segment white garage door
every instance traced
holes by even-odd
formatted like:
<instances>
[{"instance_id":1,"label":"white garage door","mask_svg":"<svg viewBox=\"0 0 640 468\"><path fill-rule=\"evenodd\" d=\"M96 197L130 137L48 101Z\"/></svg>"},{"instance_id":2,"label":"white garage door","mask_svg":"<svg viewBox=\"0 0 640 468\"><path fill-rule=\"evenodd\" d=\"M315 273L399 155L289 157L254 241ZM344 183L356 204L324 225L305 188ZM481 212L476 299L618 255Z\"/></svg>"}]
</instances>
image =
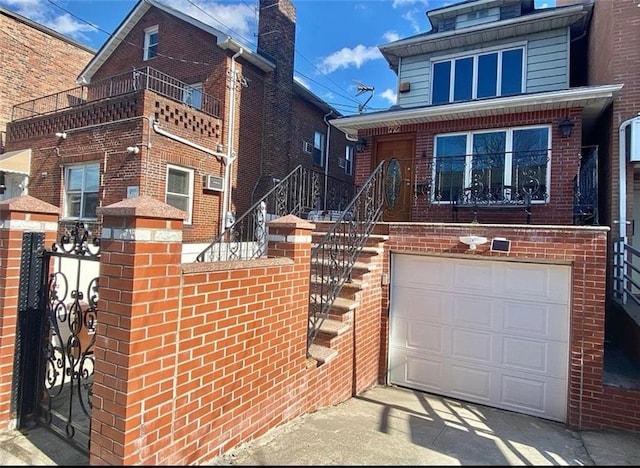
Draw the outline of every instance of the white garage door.
<instances>
[{"instance_id":1,"label":"white garage door","mask_svg":"<svg viewBox=\"0 0 640 468\"><path fill-rule=\"evenodd\" d=\"M393 254L390 306L389 383L468 401L566 423L569 348L570 266Z\"/></svg>"}]
</instances>

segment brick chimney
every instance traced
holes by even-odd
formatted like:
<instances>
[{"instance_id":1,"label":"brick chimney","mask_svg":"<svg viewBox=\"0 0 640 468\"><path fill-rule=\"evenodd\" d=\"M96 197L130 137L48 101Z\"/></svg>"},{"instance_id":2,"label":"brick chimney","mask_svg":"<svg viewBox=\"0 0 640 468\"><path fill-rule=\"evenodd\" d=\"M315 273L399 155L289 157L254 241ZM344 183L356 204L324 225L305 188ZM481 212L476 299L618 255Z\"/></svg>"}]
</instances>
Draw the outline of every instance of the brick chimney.
<instances>
[{"instance_id":1,"label":"brick chimney","mask_svg":"<svg viewBox=\"0 0 640 468\"><path fill-rule=\"evenodd\" d=\"M260 0L257 52L275 63L275 71L267 77L265 94L263 132L262 163L262 173L254 194L256 200L273 187L273 178L281 178L290 172L290 149L292 113L296 12L291 0Z\"/></svg>"}]
</instances>

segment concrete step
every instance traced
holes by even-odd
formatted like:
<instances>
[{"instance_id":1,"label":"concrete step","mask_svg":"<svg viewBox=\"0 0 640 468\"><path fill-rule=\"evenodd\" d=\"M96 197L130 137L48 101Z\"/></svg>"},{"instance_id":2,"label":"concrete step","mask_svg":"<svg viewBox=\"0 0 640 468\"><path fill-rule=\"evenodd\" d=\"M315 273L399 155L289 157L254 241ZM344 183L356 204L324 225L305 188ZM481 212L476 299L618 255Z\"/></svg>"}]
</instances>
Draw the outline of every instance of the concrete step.
<instances>
[{"instance_id":1,"label":"concrete step","mask_svg":"<svg viewBox=\"0 0 640 468\"><path fill-rule=\"evenodd\" d=\"M329 348L328 347L316 344L312 344L309 348L309 355L318 362L318 365L321 365L330 361L338 356L338 352Z\"/></svg>"}]
</instances>

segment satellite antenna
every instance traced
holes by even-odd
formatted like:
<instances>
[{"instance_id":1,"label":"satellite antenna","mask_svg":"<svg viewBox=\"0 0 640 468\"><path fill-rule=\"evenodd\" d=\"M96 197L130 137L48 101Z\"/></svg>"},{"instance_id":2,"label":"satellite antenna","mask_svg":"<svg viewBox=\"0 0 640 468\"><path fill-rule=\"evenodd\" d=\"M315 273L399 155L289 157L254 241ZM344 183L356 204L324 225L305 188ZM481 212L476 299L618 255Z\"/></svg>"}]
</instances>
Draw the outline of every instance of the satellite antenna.
<instances>
[{"instance_id":1,"label":"satellite antenna","mask_svg":"<svg viewBox=\"0 0 640 468\"><path fill-rule=\"evenodd\" d=\"M365 93L366 92L371 92L371 94L368 98L363 104L359 104L358 107L358 113L362 113L364 109L367 104L371 99L373 97L375 88L372 86L368 86L358 81L355 81L357 86L358 91L356 95L356 97L361 95Z\"/></svg>"}]
</instances>

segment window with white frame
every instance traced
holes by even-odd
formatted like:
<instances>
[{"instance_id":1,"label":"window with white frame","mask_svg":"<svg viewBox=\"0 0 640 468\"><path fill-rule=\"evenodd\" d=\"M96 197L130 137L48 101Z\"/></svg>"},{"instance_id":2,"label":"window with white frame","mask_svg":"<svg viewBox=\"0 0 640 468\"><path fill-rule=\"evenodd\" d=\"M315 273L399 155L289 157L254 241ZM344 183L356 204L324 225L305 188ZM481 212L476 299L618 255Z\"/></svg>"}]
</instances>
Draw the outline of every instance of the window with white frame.
<instances>
[{"instance_id":1,"label":"window with white frame","mask_svg":"<svg viewBox=\"0 0 640 468\"><path fill-rule=\"evenodd\" d=\"M522 202L543 203L547 201L549 196L548 190L550 177L550 126L545 126L529 127L436 135L435 140L435 155L432 186L432 202L442 202L447 203L469 201L469 191L474 191L473 195L489 202L504 203Z\"/></svg>"},{"instance_id":2,"label":"window with white frame","mask_svg":"<svg viewBox=\"0 0 640 468\"><path fill-rule=\"evenodd\" d=\"M325 134L320 132L316 131L314 135L314 145L312 155L314 165L317 165L322 167L324 166Z\"/></svg>"},{"instance_id":3,"label":"window with white frame","mask_svg":"<svg viewBox=\"0 0 640 468\"><path fill-rule=\"evenodd\" d=\"M183 102L188 105L194 108L198 109L202 109L202 83L198 83L185 86L183 90Z\"/></svg>"},{"instance_id":4,"label":"window with white frame","mask_svg":"<svg viewBox=\"0 0 640 468\"><path fill-rule=\"evenodd\" d=\"M145 30L143 60L148 60L157 56L158 40L158 26L154 26L146 29Z\"/></svg>"},{"instance_id":5,"label":"window with white frame","mask_svg":"<svg viewBox=\"0 0 640 468\"><path fill-rule=\"evenodd\" d=\"M64 214L65 218L78 219L97 219L96 210L98 204L98 200L100 180L100 166L96 163L68 166L64 167Z\"/></svg>"},{"instance_id":6,"label":"window with white frame","mask_svg":"<svg viewBox=\"0 0 640 468\"><path fill-rule=\"evenodd\" d=\"M347 145L345 149L345 165L344 170L346 175L352 175L353 167L354 154L355 148L353 145Z\"/></svg>"},{"instance_id":7,"label":"window with white frame","mask_svg":"<svg viewBox=\"0 0 640 468\"><path fill-rule=\"evenodd\" d=\"M441 60L433 63L432 72L432 104L440 104L464 101L468 100L519 94L523 92L524 76L524 46L509 49L490 51Z\"/></svg>"},{"instance_id":8,"label":"window with white frame","mask_svg":"<svg viewBox=\"0 0 640 468\"><path fill-rule=\"evenodd\" d=\"M165 202L170 205L187 213L187 218L184 224L191 224L192 220L193 186L194 171L177 166L167 165L166 192Z\"/></svg>"}]
</instances>

